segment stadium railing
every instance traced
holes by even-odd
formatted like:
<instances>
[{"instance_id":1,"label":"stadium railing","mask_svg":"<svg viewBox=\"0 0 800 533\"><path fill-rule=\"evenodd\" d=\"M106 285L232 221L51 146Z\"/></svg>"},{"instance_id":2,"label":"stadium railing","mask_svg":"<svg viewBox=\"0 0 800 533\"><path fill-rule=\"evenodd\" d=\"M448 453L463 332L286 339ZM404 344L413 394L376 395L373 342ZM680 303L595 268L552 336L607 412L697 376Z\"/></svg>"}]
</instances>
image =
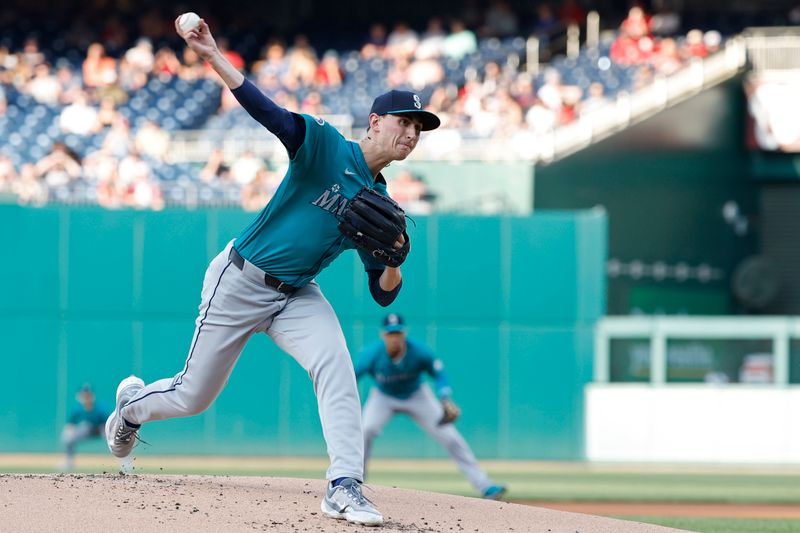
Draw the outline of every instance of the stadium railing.
<instances>
[{"instance_id":1,"label":"stadium railing","mask_svg":"<svg viewBox=\"0 0 800 533\"><path fill-rule=\"evenodd\" d=\"M589 113L581 115L577 121L555 128L548 134L537 138L537 160L547 162L574 152L646 118L726 79L740 71L745 65L746 53L745 42L740 38L729 39L720 51L704 59L695 58L682 69L671 75L657 75L651 84L633 92L620 92L615 99Z\"/></svg>"},{"instance_id":2,"label":"stadium railing","mask_svg":"<svg viewBox=\"0 0 800 533\"><path fill-rule=\"evenodd\" d=\"M185 162L205 162L213 149L221 149L226 159L231 160L246 150L252 151L257 156L265 158L271 161L288 161L288 157L282 144L273 136L265 134L265 130L259 124L259 128L239 128L220 130L211 129L193 130L181 130L173 132L171 140L169 159L172 163ZM350 139L353 135L353 118L349 115L325 115L324 119L339 130L346 137Z\"/></svg>"},{"instance_id":3,"label":"stadium railing","mask_svg":"<svg viewBox=\"0 0 800 533\"><path fill-rule=\"evenodd\" d=\"M772 384L776 386L789 384L790 346L792 339L800 339L800 317L771 316L621 316L603 318L596 324L594 344L594 372L593 379L595 383L611 383L611 343L615 340L643 340L649 343L649 383L655 385L668 384L668 342L678 340L765 340L770 342L771 347L773 375Z\"/></svg>"},{"instance_id":4,"label":"stadium railing","mask_svg":"<svg viewBox=\"0 0 800 533\"><path fill-rule=\"evenodd\" d=\"M742 35L746 43L748 59L752 71L791 70L800 70L800 27L758 27L746 29Z\"/></svg>"}]
</instances>

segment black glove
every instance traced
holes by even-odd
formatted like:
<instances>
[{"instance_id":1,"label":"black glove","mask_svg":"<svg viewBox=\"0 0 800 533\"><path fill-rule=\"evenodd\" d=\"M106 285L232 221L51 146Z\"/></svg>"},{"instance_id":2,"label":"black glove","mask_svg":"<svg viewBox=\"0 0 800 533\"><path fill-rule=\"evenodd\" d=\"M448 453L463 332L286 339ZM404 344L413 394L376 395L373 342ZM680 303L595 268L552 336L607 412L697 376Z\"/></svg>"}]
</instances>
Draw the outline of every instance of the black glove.
<instances>
[{"instance_id":1,"label":"black glove","mask_svg":"<svg viewBox=\"0 0 800 533\"><path fill-rule=\"evenodd\" d=\"M340 232L350 239L358 249L362 250L379 262L389 267L398 267L404 262L410 250L410 242L406 230L405 212L394 200L372 189L365 187L360 190L349 202L341 216L338 228ZM401 247L394 247L402 234L405 240Z\"/></svg>"},{"instance_id":2,"label":"black glove","mask_svg":"<svg viewBox=\"0 0 800 533\"><path fill-rule=\"evenodd\" d=\"M439 425L442 425L452 423L461 415L461 409L451 400L446 398L441 400L441 402L443 409L443 413L442 417L439 422Z\"/></svg>"}]
</instances>

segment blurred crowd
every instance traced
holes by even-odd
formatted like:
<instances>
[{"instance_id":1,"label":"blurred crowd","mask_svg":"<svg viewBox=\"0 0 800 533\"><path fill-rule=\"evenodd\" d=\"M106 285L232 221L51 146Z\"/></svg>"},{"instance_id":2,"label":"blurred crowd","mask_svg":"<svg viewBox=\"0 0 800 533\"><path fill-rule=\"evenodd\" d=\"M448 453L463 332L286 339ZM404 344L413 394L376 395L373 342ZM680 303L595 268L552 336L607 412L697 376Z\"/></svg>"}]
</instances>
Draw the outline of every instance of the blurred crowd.
<instances>
[{"instance_id":1,"label":"blurred crowd","mask_svg":"<svg viewBox=\"0 0 800 533\"><path fill-rule=\"evenodd\" d=\"M13 90L57 112L55 118L51 151L36 161L25 161L15 169L5 144L0 145L0 194L14 194L21 204L42 205L48 201L48 192L57 187L82 182L95 189L96 203L109 208L123 207L159 209L164 205L158 181L153 173L153 164L165 164L170 144L170 135L156 122L147 119L133 129L128 118L117 109L129 100L130 96L145 86L150 78L162 76L193 80L208 76L208 70L190 48L184 49L181 61L168 46L155 51L147 38L141 38L118 59L106 55L104 45L98 42L90 43L79 69L61 57L50 63L34 38L29 38L18 52L0 46L0 119L8 109L8 92ZM99 139L97 145L80 154L59 140L69 136Z\"/></svg>"},{"instance_id":2,"label":"blurred crowd","mask_svg":"<svg viewBox=\"0 0 800 533\"><path fill-rule=\"evenodd\" d=\"M40 205L47 202L53 189L81 181L92 195L101 206L161 209L166 203L156 168L170 164L170 131L153 119L133 124L119 109L154 78L192 81L217 78L190 48L152 44L163 43L171 21L158 20L157 12L151 12L136 41L127 48L128 36L123 26L110 23L87 47L80 64L40 49L36 38L28 38L20 50L0 45L0 122L8 110L11 91L57 111L56 130L47 130L53 141L51 150L39 159L15 164L5 143L0 144L0 195L14 195L20 203ZM436 134L514 142L531 142L524 134L548 132L611 100L605 83L597 78L566 84L563 69L548 67L535 76L519 61L492 60L466 64L456 79L447 68L475 55L483 39L511 39L534 34L546 43L570 24L584 22L587 13L573 0L564 0L556 9L546 2L538 5L535 23L524 27L506 0L494 0L480 17L465 8L461 18L431 18L422 32L400 22L389 28L380 23L373 24L357 54L360 62L378 59L384 66L376 86L388 88L410 88L428 95L428 108L442 117L442 131ZM317 115L343 111L329 108L325 97L346 84L348 77L376 75L347 67L344 52L332 50L319 54L305 35L297 35L290 46L277 39L268 41L250 62L223 37L226 28L216 28L218 45L232 64L247 74L267 95L290 110ZM679 15L666 10L651 15L635 5L621 24L606 54L591 56L592 67L632 69L635 90L659 74L672 74L693 58L704 57L720 48L720 34L695 30L675 37L681 26ZM193 177L209 185L239 190L243 209L257 209L265 205L278 185L282 168L247 151L226 162L221 151L213 151L204 167L196 169ZM418 191L421 181L407 180L393 186L422 212L430 208L430 198ZM216 83L221 100L217 114L225 114L239 107L231 92ZM67 136L97 139L80 151L61 141ZM109 56L105 47L110 46L117 52Z\"/></svg>"},{"instance_id":3,"label":"blurred crowd","mask_svg":"<svg viewBox=\"0 0 800 533\"><path fill-rule=\"evenodd\" d=\"M620 26L618 35L611 46L610 59L617 64L629 66L636 66L643 70L666 75L673 74L692 58L704 58L720 49L722 38L719 32L712 30L705 33L698 29L689 30L679 43L673 36L681 23L676 13L661 13L650 16L640 6L635 6L630 9L627 17Z\"/></svg>"}]
</instances>

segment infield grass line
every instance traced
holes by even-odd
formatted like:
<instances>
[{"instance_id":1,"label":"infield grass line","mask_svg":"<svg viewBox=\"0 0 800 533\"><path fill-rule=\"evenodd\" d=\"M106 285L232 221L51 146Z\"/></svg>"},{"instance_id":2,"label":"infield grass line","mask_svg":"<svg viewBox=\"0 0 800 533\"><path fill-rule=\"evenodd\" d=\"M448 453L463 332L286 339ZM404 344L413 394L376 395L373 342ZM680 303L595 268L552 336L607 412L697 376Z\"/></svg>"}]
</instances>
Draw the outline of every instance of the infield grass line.
<instances>
[{"instance_id":1,"label":"infield grass line","mask_svg":"<svg viewBox=\"0 0 800 533\"><path fill-rule=\"evenodd\" d=\"M683 465L673 471L662 465L604 465L593 465L582 463L483 461L482 464L494 479L509 485L509 500L686 502L776 504L800 504L800 467L784 469L704 466L694 471ZM150 456L145 452L138 455L134 463L136 473L267 476L323 479L329 461L323 457ZM475 492L450 460L377 459L371 463L367 483L473 496ZM56 473L62 456L57 454L0 454L0 472L27 473ZM108 454L77 454L75 471L91 473L119 471L119 464Z\"/></svg>"}]
</instances>

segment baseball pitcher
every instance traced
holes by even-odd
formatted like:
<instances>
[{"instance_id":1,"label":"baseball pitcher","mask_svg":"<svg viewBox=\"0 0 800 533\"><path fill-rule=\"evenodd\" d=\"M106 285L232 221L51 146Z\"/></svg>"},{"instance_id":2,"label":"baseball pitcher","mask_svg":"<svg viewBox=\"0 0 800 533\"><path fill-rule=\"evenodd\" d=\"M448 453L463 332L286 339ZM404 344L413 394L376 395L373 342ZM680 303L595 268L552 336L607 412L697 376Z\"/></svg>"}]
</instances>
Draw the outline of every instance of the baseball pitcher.
<instances>
[{"instance_id":1,"label":"baseball pitcher","mask_svg":"<svg viewBox=\"0 0 800 533\"><path fill-rule=\"evenodd\" d=\"M119 383L115 410L106 423L106 436L111 453L120 458L130 455L142 423L191 415L204 411L221 392L245 344L254 333L265 333L309 373L317 397L320 420L330 459L327 487L320 506L325 515L363 525L380 525L384 520L379 510L362 494L363 470L363 439L359 396L352 363L338 319L314 278L346 249L357 249L366 270L371 295L383 307L392 303L401 287L401 265L410 249L403 211L388 196L381 170L392 161L405 159L415 148L422 132L438 127L440 120L424 109L417 94L394 90L376 98L370 112L368 134L359 142L348 141L323 119L289 112L275 104L228 62L218 48L207 24L201 19L198 28L182 31L176 19L176 32L215 70L249 114L284 143L291 163L272 200L243 231L212 260L205 274L195 331L183 368L174 376L145 385L134 375Z\"/></svg>"}]
</instances>

